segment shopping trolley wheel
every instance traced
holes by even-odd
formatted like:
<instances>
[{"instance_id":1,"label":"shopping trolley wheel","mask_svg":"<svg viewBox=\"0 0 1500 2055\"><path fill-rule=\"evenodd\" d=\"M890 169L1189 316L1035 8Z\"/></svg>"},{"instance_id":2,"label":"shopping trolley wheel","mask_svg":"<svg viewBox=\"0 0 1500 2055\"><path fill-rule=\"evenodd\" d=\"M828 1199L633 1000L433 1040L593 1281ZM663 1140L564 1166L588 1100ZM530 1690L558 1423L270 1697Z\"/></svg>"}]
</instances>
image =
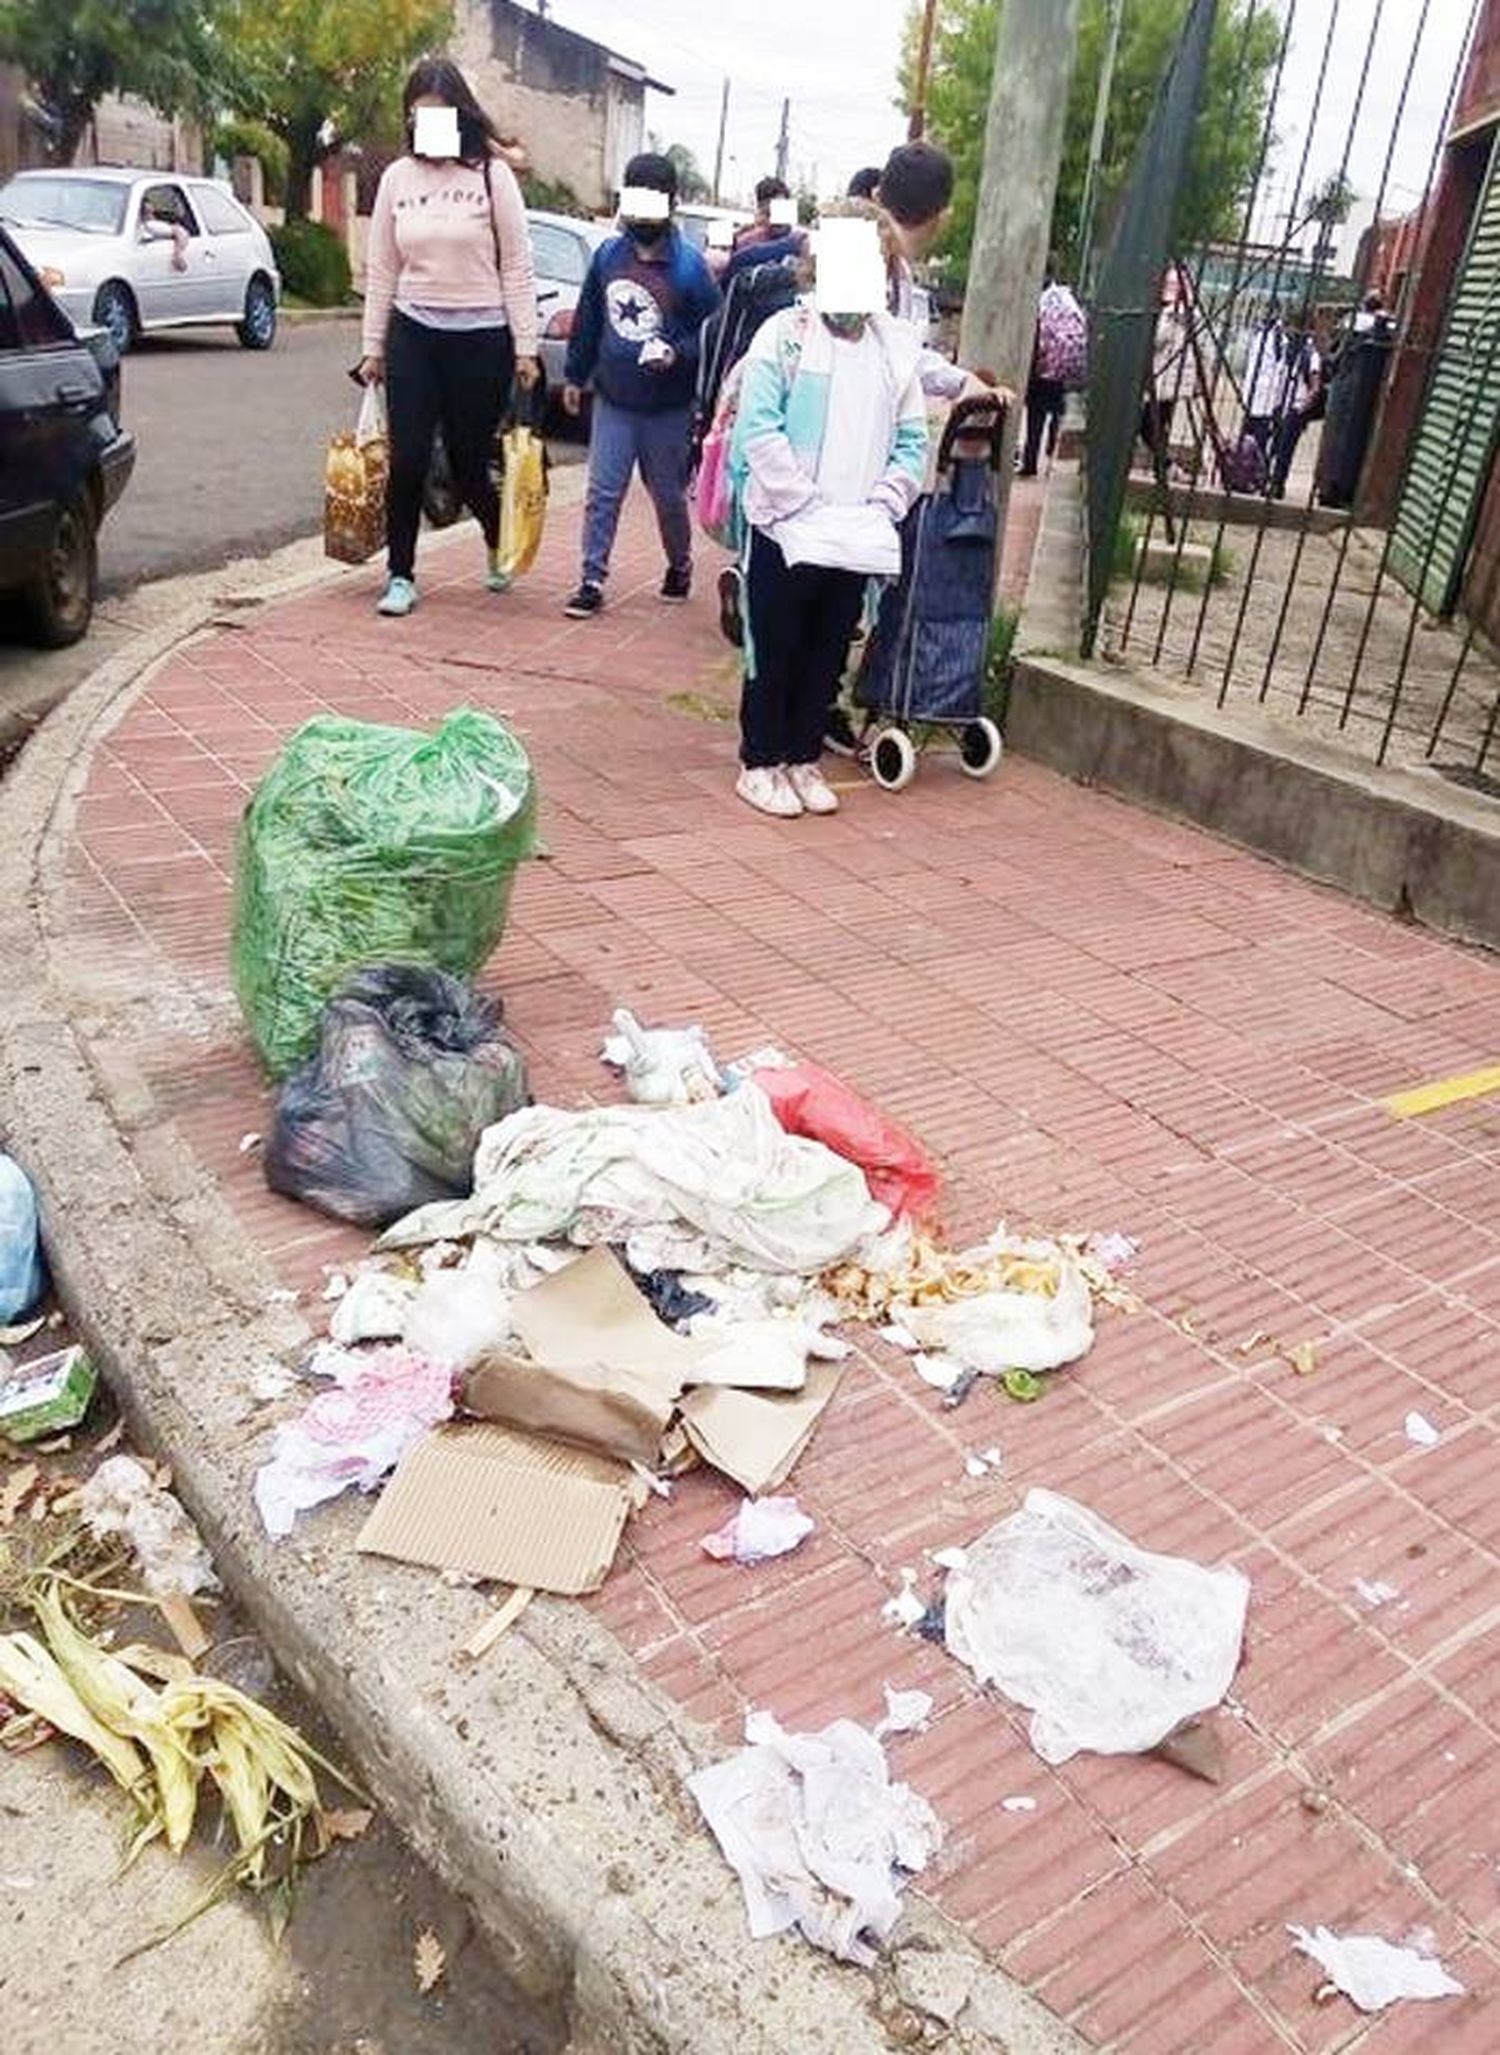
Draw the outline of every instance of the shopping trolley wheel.
<instances>
[{"instance_id":1,"label":"shopping trolley wheel","mask_svg":"<svg viewBox=\"0 0 1500 2055\"><path fill-rule=\"evenodd\" d=\"M1003 739L997 724L987 717L981 717L964 727L959 739L960 765L966 774L975 778L987 778L999 765L1003 752Z\"/></svg>"},{"instance_id":2,"label":"shopping trolley wheel","mask_svg":"<svg viewBox=\"0 0 1500 2055\"><path fill-rule=\"evenodd\" d=\"M868 745L868 759L873 777L882 788L891 791L900 791L914 779L917 768L917 750L910 736L902 728L884 727L878 730Z\"/></svg>"}]
</instances>

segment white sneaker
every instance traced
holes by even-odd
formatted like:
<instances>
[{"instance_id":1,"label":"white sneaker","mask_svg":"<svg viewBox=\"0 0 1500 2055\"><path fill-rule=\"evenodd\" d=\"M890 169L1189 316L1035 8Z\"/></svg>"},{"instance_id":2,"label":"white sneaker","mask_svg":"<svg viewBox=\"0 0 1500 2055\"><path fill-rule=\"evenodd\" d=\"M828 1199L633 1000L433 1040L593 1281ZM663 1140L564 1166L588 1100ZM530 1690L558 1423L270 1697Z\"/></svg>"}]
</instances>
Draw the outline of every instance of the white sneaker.
<instances>
[{"instance_id":1,"label":"white sneaker","mask_svg":"<svg viewBox=\"0 0 1500 2055\"><path fill-rule=\"evenodd\" d=\"M769 816L780 818L799 817L804 810L802 802L783 769L761 768L742 768L735 788L738 795L752 807Z\"/></svg>"},{"instance_id":2,"label":"white sneaker","mask_svg":"<svg viewBox=\"0 0 1500 2055\"><path fill-rule=\"evenodd\" d=\"M803 810L810 814L826 815L838 812L840 805L839 798L826 781L819 767L815 764L788 766L786 777Z\"/></svg>"},{"instance_id":3,"label":"white sneaker","mask_svg":"<svg viewBox=\"0 0 1500 2055\"><path fill-rule=\"evenodd\" d=\"M377 613L388 618L404 618L412 613L418 602L418 594L416 586L412 580L398 576L392 576L382 597L377 605Z\"/></svg>"}]
</instances>

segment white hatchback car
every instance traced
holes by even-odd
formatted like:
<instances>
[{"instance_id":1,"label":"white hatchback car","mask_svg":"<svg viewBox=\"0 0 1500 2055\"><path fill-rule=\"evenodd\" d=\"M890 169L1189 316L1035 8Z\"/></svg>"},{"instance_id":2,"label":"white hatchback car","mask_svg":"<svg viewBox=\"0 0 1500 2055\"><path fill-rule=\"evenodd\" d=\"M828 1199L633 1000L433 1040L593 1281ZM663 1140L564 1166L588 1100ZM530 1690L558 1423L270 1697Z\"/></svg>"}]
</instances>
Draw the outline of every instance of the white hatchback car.
<instances>
[{"instance_id":1,"label":"white hatchback car","mask_svg":"<svg viewBox=\"0 0 1500 2055\"><path fill-rule=\"evenodd\" d=\"M220 185L207 179L150 171L104 168L23 171L0 188L0 217L78 330L105 329L122 354L144 332L202 324L232 323L244 348L264 351L275 340L281 283L270 241L261 225Z\"/></svg>"}]
</instances>

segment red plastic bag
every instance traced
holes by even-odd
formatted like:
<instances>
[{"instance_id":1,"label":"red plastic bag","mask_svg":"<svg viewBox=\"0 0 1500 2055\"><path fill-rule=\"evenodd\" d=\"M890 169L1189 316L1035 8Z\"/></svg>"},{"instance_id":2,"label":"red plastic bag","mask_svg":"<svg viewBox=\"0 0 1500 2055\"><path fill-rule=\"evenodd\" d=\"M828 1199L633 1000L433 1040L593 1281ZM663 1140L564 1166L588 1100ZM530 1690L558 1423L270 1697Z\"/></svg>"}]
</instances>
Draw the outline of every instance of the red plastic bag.
<instances>
[{"instance_id":1,"label":"red plastic bag","mask_svg":"<svg viewBox=\"0 0 1500 2055\"><path fill-rule=\"evenodd\" d=\"M753 1080L766 1093L781 1126L788 1133L818 1141L864 1170L872 1197L891 1211L893 1217L920 1220L931 1211L939 1188L939 1175L916 1140L822 1066L807 1062L755 1070Z\"/></svg>"}]
</instances>

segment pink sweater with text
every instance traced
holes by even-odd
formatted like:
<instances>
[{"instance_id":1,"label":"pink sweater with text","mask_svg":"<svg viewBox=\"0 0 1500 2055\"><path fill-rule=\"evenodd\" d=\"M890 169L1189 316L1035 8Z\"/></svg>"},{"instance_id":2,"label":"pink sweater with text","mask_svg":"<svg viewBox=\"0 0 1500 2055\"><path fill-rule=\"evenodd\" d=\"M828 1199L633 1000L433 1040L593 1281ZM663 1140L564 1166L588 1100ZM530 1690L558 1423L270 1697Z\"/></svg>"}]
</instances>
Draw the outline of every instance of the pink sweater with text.
<instances>
[{"instance_id":1,"label":"pink sweater with text","mask_svg":"<svg viewBox=\"0 0 1500 2055\"><path fill-rule=\"evenodd\" d=\"M398 298L409 305L469 310L503 305L519 357L536 355L537 310L532 255L522 196L513 172L501 158L491 159L490 186L493 202L493 231L488 213L483 169L479 167L403 156L391 164L381 179L371 220L362 340L366 354L384 354L391 311ZM497 269L495 237L498 232L500 261Z\"/></svg>"}]
</instances>

